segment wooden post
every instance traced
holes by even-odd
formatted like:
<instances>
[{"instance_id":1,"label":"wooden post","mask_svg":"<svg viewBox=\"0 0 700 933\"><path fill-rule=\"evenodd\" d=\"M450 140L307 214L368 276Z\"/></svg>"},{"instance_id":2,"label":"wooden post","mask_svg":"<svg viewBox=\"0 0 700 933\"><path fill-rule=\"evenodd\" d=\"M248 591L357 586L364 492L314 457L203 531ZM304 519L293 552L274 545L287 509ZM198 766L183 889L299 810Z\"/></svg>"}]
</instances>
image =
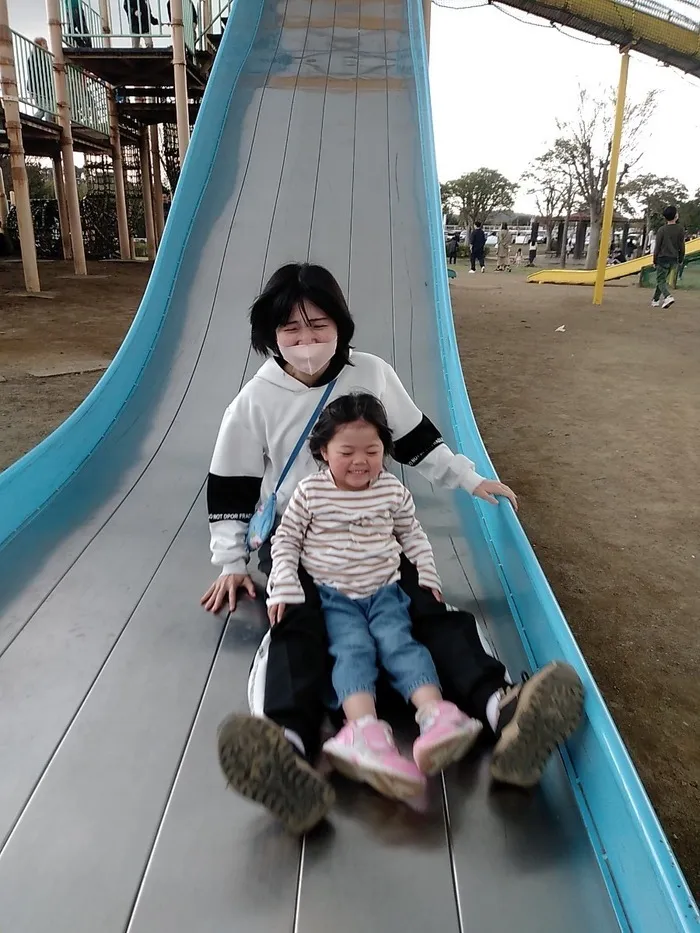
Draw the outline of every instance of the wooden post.
<instances>
[{"instance_id":1,"label":"wooden post","mask_svg":"<svg viewBox=\"0 0 700 933\"><path fill-rule=\"evenodd\" d=\"M593 305L601 305L603 301L605 274L613 222L619 158L621 142L629 67L629 48L624 48L622 52L619 82L618 88L615 119L612 142L607 187L597 265L593 301Z\"/></svg>"},{"instance_id":2,"label":"wooden post","mask_svg":"<svg viewBox=\"0 0 700 933\"><path fill-rule=\"evenodd\" d=\"M189 142L189 113L183 17L183 0L171 0L173 53L174 80L176 104L176 111L180 168L183 165Z\"/></svg>"},{"instance_id":3,"label":"wooden post","mask_svg":"<svg viewBox=\"0 0 700 933\"><path fill-rule=\"evenodd\" d=\"M4 173L0 167L0 232L5 232L9 213L9 202L7 196L4 177Z\"/></svg>"},{"instance_id":4,"label":"wooden post","mask_svg":"<svg viewBox=\"0 0 700 933\"><path fill-rule=\"evenodd\" d=\"M151 178L149 141L149 131L145 127L141 130L140 139L140 164L145 224L146 230L148 259L155 260L156 248Z\"/></svg>"},{"instance_id":5,"label":"wooden post","mask_svg":"<svg viewBox=\"0 0 700 933\"><path fill-rule=\"evenodd\" d=\"M163 189L162 184L160 152L158 126L151 125L150 130L151 156L153 172L153 192L154 214L156 241L159 246L162 238L164 227Z\"/></svg>"},{"instance_id":6,"label":"wooden post","mask_svg":"<svg viewBox=\"0 0 700 933\"><path fill-rule=\"evenodd\" d=\"M87 276L87 269L84 246L74 156L69 97L62 43L62 32L60 15L59 0L47 0L47 8L51 51L52 51L59 121L61 128L61 148L73 254L75 274Z\"/></svg>"},{"instance_id":7,"label":"wooden post","mask_svg":"<svg viewBox=\"0 0 700 933\"><path fill-rule=\"evenodd\" d=\"M110 49L112 46L111 33L111 21L109 5L109 0L99 0L101 22L101 26L104 37L105 47Z\"/></svg>"},{"instance_id":8,"label":"wooden post","mask_svg":"<svg viewBox=\"0 0 700 933\"><path fill-rule=\"evenodd\" d=\"M72 252L69 217L65 189L63 172L60 155L53 156L53 176L55 193L58 206L63 258L66 260L72 260Z\"/></svg>"},{"instance_id":9,"label":"wooden post","mask_svg":"<svg viewBox=\"0 0 700 933\"><path fill-rule=\"evenodd\" d=\"M34 232L22 134L21 120L18 101L18 92L13 48L10 30L7 0L0 0L0 87L2 91L6 128L8 138L12 183L19 231L25 287L28 293L40 293L40 285Z\"/></svg>"},{"instance_id":10,"label":"wooden post","mask_svg":"<svg viewBox=\"0 0 700 933\"><path fill-rule=\"evenodd\" d=\"M109 86L108 91L108 100L110 131L110 138L115 186L115 196L120 255L121 260L128 260L132 258L131 251L131 244L128 225L128 217L124 176L124 172L117 107L113 88Z\"/></svg>"}]
</instances>

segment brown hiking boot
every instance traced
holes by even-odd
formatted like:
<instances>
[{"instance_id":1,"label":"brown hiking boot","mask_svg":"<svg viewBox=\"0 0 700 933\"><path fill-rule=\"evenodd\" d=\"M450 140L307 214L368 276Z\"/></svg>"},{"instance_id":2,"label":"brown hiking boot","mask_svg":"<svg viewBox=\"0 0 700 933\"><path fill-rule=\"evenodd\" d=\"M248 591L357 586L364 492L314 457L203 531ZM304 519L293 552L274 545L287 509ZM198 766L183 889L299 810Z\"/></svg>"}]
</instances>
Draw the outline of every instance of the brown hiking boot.
<instances>
[{"instance_id":1,"label":"brown hiking boot","mask_svg":"<svg viewBox=\"0 0 700 933\"><path fill-rule=\"evenodd\" d=\"M220 765L230 786L244 796L263 806L279 819L289 832L296 835L309 831L323 819L334 804L335 794L329 783L302 757L288 740L281 728L270 720L241 714L232 714L222 721L218 730L218 748Z\"/></svg>"},{"instance_id":2,"label":"brown hiking boot","mask_svg":"<svg viewBox=\"0 0 700 933\"><path fill-rule=\"evenodd\" d=\"M552 662L528 678L524 675L523 683L504 689L499 705L499 719L495 732L497 740L493 753L491 768L492 777L497 781L525 788L533 787L538 783L552 753L558 745L572 734L582 718L584 692L582 683L574 668L564 662Z\"/></svg>"}]
</instances>

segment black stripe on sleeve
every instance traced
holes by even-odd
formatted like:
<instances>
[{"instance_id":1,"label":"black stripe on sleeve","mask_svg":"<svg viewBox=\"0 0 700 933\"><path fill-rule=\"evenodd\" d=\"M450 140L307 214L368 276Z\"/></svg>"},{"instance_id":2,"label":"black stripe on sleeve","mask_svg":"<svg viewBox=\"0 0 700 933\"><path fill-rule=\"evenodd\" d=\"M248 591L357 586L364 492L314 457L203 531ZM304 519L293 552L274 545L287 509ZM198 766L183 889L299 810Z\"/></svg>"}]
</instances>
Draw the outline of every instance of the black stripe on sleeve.
<instances>
[{"instance_id":1,"label":"black stripe on sleeve","mask_svg":"<svg viewBox=\"0 0 700 933\"><path fill-rule=\"evenodd\" d=\"M399 463L411 466L419 464L430 453L445 442L440 433L433 423L423 414L421 422L405 435L395 441L394 459Z\"/></svg>"},{"instance_id":2,"label":"black stripe on sleeve","mask_svg":"<svg viewBox=\"0 0 700 933\"><path fill-rule=\"evenodd\" d=\"M256 509L260 494L262 479L258 477L240 476L228 477L209 473L207 484L207 502L210 522L229 520L249 522Z\"/></svg>"}]
</instances>

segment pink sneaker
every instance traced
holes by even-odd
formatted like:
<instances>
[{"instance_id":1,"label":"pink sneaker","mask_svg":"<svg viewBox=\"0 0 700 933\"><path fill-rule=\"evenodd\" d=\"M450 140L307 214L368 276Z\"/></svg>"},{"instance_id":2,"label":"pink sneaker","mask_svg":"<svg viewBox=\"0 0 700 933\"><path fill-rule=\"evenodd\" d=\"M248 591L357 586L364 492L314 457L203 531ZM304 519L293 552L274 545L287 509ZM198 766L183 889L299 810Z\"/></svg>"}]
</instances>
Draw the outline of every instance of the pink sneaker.
<instances>
[{"instance_id":1,"label":"pink sneaker","mask_svg":"<svg viewBox=\"0 0 700 933\"><path fill-rule=\"evenodd\" d=\"M404 799L418 795L425 789L426 780L414 763L401 756L395 744L391 728L387 723L373 719L366 719L355 722L347 723L336 735L324 744L323 750L336 769L350 779L367 783L384 796L396 799Z\"/></svg>"},{"instance_id":2,"label":"pink sneaker","mask_svg":"<svg viewBox=\"0 0 700 933\"><path fill-rule=\"evenodd\" d=\"M423 774L430 776L437 774L450 764L464 757L474 744L482 729L482 724L466 715L450 702L444 701L423 707L416 713L416 720L420 727L421 735L413 745L413 755L416 765Z\"/></svg>"}]
</instances>

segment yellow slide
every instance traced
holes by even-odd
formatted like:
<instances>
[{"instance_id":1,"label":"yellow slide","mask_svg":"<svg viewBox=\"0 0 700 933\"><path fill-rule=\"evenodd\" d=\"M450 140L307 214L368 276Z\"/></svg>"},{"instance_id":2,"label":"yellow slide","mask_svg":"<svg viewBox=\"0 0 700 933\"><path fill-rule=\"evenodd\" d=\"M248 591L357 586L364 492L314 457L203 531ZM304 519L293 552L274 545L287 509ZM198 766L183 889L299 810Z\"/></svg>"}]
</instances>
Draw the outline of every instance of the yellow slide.
<instances>
[{"instance_id":1,"label":"yellow slide","mask_svg":"<svg viewBox=\"0 0 700 933\"><path fill-rule=\"evenodd\" d=\"M532 274L527 279L528 283L549 284L593 285L595 281L596 270L570 269L549 269L539 271ZM640 273L646 267L653 265L652 257L648 255L623 263L607 266L605 273L605 280L609 281ZM700 237L686 243L686 257L700 252Z\"/></svg>"}]
</instances>

